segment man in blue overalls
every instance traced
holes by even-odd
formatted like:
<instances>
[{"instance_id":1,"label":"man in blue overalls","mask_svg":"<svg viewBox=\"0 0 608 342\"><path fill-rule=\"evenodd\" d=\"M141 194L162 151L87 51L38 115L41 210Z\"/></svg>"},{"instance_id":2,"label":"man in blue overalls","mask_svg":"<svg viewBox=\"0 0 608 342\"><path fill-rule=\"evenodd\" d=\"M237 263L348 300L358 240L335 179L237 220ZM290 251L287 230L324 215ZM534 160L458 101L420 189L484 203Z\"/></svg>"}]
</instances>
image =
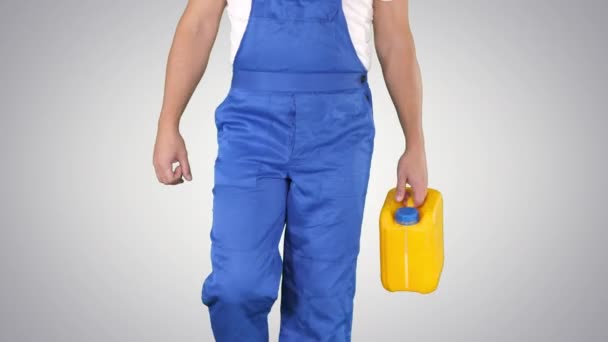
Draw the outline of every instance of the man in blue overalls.
<instances>
[{"instance_id":1,"label":"man in blue overalls","mask_svg":"<svg viewBox=\"0 0 608 342\"><path fill-rule=\"evenodd\" d=\"M211 250L212 272L203 283L202 300L209 309L212 328L216 341L268 341L267 315L282 288L280 341L350 341L361 227L375 135L372 99L367 79L373 43L376 49L388 89L397 110L407 145L397 167L397 200L405 200L406 182L412 186L415 203L420 206L426 196L427 176L421 117L421 89L420 74L409 24L407 0L190 0L178 26L169 58L163 105L159 120L153 164L160 183L173 185L192 180L185 144L179 132L180 118L205 69L224 9L228 10L232 30L231 35L233 72L231 89L215 112L218 147L214 168L212 243ZM277 247L285 230L283 259Z\"/></svg>"}]
</instances>

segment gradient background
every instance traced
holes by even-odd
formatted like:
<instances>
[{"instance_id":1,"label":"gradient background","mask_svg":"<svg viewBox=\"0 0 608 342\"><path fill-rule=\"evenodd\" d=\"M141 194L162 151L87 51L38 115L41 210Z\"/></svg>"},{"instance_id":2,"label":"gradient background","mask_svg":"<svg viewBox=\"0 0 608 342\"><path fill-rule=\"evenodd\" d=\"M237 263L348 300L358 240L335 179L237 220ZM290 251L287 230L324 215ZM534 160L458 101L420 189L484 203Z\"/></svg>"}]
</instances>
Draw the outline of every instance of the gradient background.
<instances>
[{"instance_id":1,"label":"gradient background","mask_svg":"<svg viewBox=\"0 0 608 342\"><path fill-rule=\"evenodd\" d=\"M442 190L445 197L445 235L446 263L439 290L430 296L385 292L379 278L378 214L387 190L395 184L395 167L404 142L375 57L371 73L377 134L360 254L353 341L605 341L607 337L608 226L603 205L607 189L607 62L608 3L599 0L475 1L424 0L411 2L412 21L425 88L424 116L431 186ZM207 311L200 301L201 283L210 270L209 252L212 170L216 147L213 111L227 91L230 79L228 23L225 17L207 71L181 122L191 159L195 181L173 188L157 183L151 162L157 115L160 108L166 58L176 23L186 1L10 0L0 2L0 151L3 158L0 217L0 341L213 341ZM277 303L270 316L271 340L277 341L279 319Z\"/></svg>"}]
</instances>

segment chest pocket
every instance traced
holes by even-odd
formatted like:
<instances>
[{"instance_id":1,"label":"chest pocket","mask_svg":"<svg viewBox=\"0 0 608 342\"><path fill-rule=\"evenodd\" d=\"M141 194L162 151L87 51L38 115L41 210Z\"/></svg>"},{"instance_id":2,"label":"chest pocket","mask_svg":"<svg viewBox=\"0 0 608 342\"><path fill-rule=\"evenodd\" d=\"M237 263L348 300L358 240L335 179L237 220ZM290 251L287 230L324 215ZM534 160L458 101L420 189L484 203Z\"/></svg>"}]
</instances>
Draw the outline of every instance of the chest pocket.
<instances>
[{"instance_id":1,"label":"chest pocket","mask_svg":"<svg viewBox=\"0 0 608 342\"><path fill-rule=\"evenodd\" d=\"M319 21L331 21L337 14L341 5L341 0L253 0L256 8L253 12L253 16L260 17L273 18L281 20Z\"/></svg>"}]
</instances>

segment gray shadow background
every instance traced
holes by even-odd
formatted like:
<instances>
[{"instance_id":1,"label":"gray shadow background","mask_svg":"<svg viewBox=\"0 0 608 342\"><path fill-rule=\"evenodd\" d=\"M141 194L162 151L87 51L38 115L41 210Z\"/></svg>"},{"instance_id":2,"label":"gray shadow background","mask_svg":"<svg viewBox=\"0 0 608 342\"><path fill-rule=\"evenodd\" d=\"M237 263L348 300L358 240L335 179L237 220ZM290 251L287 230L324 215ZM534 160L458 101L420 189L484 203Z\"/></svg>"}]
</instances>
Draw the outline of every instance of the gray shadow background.
<instances>
[{"instance_id":1,"label":"gray shadow background","mask_svg":"<svg viewBox=\"0 0 608 342\"><path fill-rule=\"evenodd\" d=\"M606 289L608 248L605 208L607 161L607 5L605 1L467 1L429 0L411 2L412 23L424 80L424 115L431 186L442 190L446 199L445 268L439 290L430 296L384 291L379 280L379 250L377 217L387 190L395 184L395 165L404 142L375 57L371 73L377 134L359 262L353 341L604 341L608 338ZM213 113L229 86L228 23L225 17L207 71L181 122L194 173L194 183L168 188L157 183L151 163L157 116L160 108L166 58L172 35L185 1L8 0L0 3L0 85L1 89L0 150L3 159L0 216L0 341L213 341L206 309L200 301L200 285L210 269L209 254L212 172L216 149ZM279 319L277 303L270 316L271 338L276 342Z\"/></svg>"}]
</instances>

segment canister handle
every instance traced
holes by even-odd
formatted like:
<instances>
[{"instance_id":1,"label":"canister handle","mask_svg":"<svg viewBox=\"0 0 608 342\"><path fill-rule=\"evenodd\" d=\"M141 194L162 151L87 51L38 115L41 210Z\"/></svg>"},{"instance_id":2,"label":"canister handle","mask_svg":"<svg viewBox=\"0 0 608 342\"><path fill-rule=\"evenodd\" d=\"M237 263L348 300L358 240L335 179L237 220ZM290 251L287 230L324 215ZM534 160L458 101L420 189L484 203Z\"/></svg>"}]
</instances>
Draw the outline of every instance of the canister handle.
<instances>
[{"instance_id":1,"label":"canister handle","mask_svg":"<svg viewBox=\"0 0 608 342\"><path fill-rule=\"evenodd\" d=\"M411 207L415 207L413 196L413 191L411 187L406 187L407 199L405 204L404 206L402 201L401 203L402 205L400 206Z\"/></svg>"}]
</instances>

